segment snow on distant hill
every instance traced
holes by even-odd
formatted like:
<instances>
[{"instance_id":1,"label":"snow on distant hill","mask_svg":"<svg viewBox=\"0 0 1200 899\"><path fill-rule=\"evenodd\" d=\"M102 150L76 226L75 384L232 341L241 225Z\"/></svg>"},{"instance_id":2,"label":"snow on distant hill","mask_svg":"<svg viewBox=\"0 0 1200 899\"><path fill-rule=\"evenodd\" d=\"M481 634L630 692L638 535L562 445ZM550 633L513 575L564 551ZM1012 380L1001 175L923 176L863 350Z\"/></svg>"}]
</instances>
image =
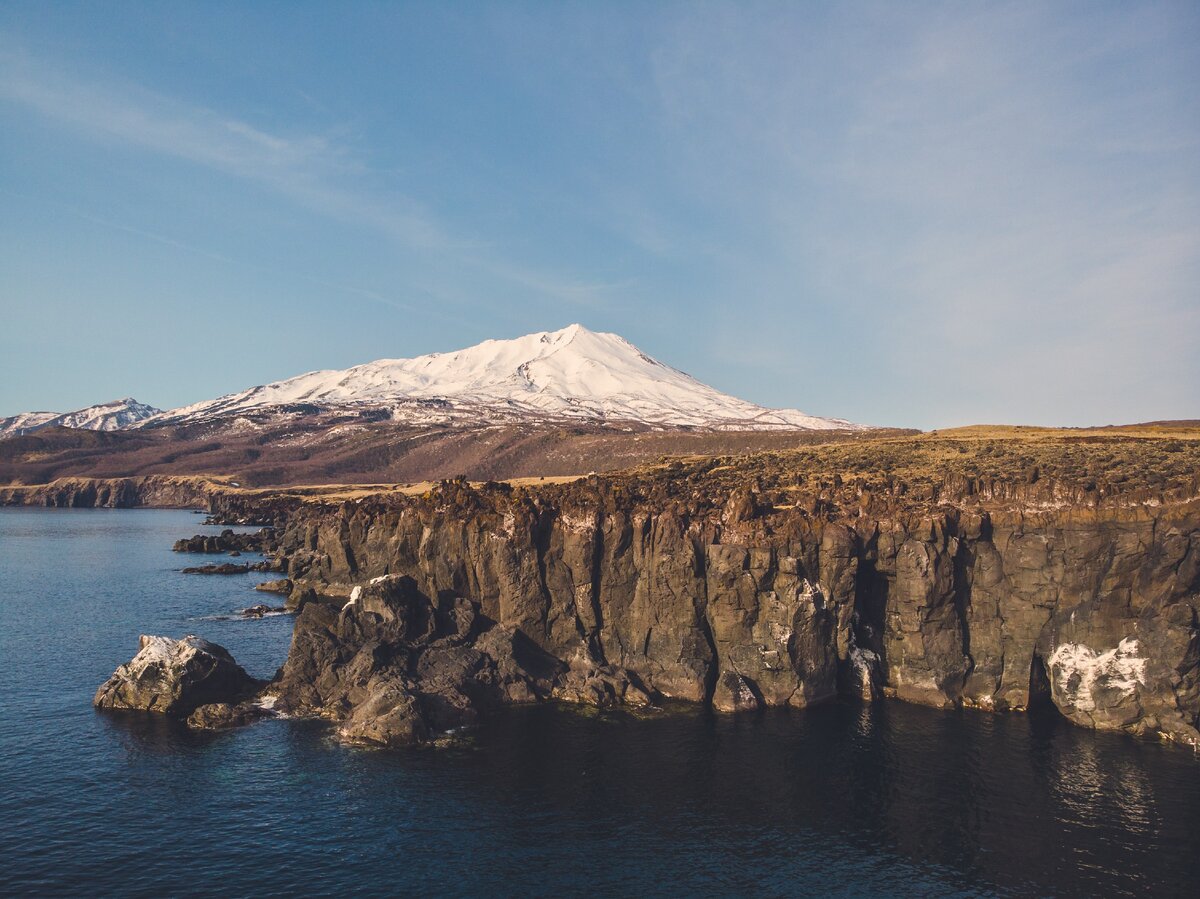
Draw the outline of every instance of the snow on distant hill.
<instances>
[{"instance_id":1,"label":"snow on distant hill","mask_svg":"<svg viewBox=\"0 0 1200 899\"><path fill-rule=\"evenodd\" d=\"M91 430L110 431L124 429L163 411L129 398L124 398L67 413L49 412L27 412L0 419L0 438L21 435L52 426L61 426Z\"/></svg>"},{"instance_id":2,"label":"snow on distant hill","mask_svg":"<svg viewBox=\"0 0 1200 899\"><path fill-rule=\"evenodd\" d=\"M299 407L336 410L385 408L395 421L479 421L548 420L629 421L657 426L763 430L859 428L845 420L815 417L794 409L771 409L732 397L656 360L616 334L592 332L578 323L554 332L540 332L509 340L489 340L462 350L407 359L379 360L343 370L316 371L155 415L136 424L140 427L171 423L193 423L257 415Z\"/></svg>"}]
</instances>

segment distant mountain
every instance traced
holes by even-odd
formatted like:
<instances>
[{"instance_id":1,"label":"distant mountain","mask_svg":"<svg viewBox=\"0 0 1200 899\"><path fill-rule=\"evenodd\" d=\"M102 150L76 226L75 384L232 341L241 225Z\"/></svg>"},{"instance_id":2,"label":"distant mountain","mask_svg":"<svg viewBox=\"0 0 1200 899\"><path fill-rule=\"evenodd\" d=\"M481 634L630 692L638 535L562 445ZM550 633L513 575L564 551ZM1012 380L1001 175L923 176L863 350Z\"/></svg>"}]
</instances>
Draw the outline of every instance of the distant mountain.
<instances>
[{"instance_id":1,"label":"distant mountain","mask_svg":"<svg viewBox=\"0 0 1200 899\"><path fill-rule=\"evenodd\" d=\"M121 430L158 414L162 411L146 404L140 403L132 398L124 398L67 413L49 412L27 412L0 419L0 438L18 436L53 426L60 426L90 430L107 431Z\"/></svg>"},{"instance_id":2,"label":"distant mountain","mask_svg":"<svg viewBox=\"0 0 1200 899\"><path fill-rule=\"evenodd\" d=\"M379 360L343 370L317 371L162 413L136 423L138 427L249 419L253 421L333 411L368 412L406 423L469 423L541 421L631 422L660 427L686 427L720 430L800 430L862 428L843 420L817 417L792 409L774 410L732 397L648 356L617 334L593 332L576 323L556 332L541 332L510 340L490 340L462 350L407 359Z\"/></svg>"}]
</instances>

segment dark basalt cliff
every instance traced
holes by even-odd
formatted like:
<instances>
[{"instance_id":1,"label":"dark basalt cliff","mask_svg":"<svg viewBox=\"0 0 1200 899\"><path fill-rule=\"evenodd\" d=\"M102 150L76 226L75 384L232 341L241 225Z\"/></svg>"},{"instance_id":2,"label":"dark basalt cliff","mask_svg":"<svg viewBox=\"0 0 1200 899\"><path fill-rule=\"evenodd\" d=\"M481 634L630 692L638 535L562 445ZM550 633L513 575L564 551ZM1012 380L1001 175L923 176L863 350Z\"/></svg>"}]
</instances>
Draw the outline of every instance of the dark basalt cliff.
<instances>
[{"instance_id":1,"label":"dark basalt cliff","mask_svg":"<svg viewBox=\"0 0 1200 899\"><path fill-rule=\"evenodd\" d=\"M0 486L0 506L11 505L41 506L56 508L127 508L140 507L189 508L208 507L213 493L223 489L221 485L204 478L149 475L145 476L102 478L62 478L46 484Z\"/></svg>"},{"instance_id":2,"label":"dark basalt cliff","mask_svg":"<svg viewBox=\"0 0 1200 899\"><path fill-rule=\"evenodd\" d=\"M721 711L821 702L840 692L1003 711L1046 700L1079 725L1156 735L1194 745L1200 740L1200 504L1195 441L1021 444L972 441L966 448L925 438L876 447L831 448L796 454L681 462L622 477L597 477L536 490L450 481L420 497L389 495L336 504L227 500L226 515L271 515L279 526L278 545L302 607L289 659L272 690L283 708L337 718L347 737L403 744L468 722L490 704L552 696L601 703L651 701L659 697L708 702Z\"/></svg>"}]
</instances>

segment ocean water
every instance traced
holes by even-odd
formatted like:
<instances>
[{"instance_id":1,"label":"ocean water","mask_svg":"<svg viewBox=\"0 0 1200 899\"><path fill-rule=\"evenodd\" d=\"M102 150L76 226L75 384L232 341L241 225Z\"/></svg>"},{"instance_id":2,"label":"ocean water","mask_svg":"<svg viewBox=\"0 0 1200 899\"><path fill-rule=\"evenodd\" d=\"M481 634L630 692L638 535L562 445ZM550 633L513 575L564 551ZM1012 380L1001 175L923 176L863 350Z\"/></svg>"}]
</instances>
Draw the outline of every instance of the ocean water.
<instances>
[{"instance_id":1,"label":"ocean water","mask_svg":"<svg viewBox=\"0 0 1200 899\"><path fill-rule=\"evenodd\" d=\"M234 732L196 735L157 717L95 713L89 703L97 685L136 651L138 634L200 634L226 646L251 673L268 677L285 657L292 623L288 616L249 621L220 618L262 599L250 589L262 576L202 577L177 573L195 558L171 553L172 540L201 531L200 517L186 512L0 509L0 892L9 895L308 895L351 891L365 895L761 895L765 896L1196 895L1200 874L1200 758L1181 748L1074 728L1053 714L996 716L884 704L837 703L805 711L724 717L685 707L646 718L546 706L514 710L493 720L460 749L389 752L341 747L321 723L274 719Z\"/></svg>"}]
</instances>

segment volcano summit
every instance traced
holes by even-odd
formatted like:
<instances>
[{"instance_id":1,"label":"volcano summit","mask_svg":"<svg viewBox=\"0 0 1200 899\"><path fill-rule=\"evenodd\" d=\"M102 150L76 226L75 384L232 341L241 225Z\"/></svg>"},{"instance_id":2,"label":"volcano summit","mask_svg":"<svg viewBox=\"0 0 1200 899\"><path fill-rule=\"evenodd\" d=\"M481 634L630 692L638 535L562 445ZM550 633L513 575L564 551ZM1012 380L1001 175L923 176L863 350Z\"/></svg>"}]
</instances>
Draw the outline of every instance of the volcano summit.
<instances>
[{"instance_id":1,"label":"volcano summit","mask_svg":"<svg viewBox=\"0 0 1200 899\"><path fill-rule=\"evenodd\" d=\"M285 412L298 406L315 407L315 411L386 410L393 420L417 422L554 420L584 422L627 421L653 426L732 430L816 430L857 428L847 421L813 416L794 409L774 410L724 394L691 376L654 359L617 334L593 332L577 323L557 331L540 332L509 340L489 340L465 349L404 359L378 360L342 370L316 371L163 413L139 423L138 427L202 422L232 416L260 416L275 410Z\"/></svg>"}]
</instances>

